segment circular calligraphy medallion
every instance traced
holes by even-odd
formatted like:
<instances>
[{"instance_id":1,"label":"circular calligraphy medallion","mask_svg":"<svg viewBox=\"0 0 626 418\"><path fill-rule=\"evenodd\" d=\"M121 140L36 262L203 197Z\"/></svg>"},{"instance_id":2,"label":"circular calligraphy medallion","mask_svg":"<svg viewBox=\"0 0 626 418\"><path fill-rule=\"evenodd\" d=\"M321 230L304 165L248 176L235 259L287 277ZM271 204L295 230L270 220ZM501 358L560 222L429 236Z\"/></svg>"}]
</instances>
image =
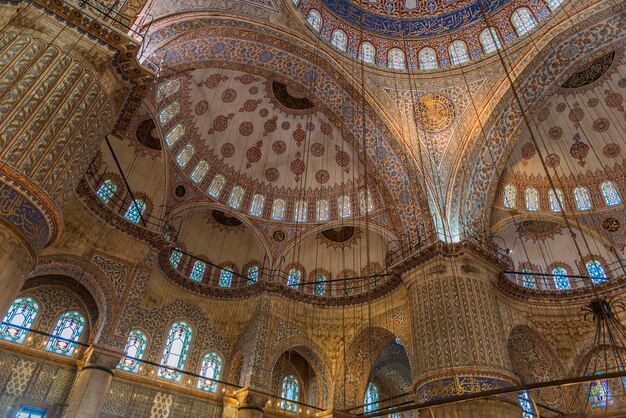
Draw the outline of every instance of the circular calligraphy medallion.
<instances>
[{"instance_id":1,"label":"circular calligraphy medallion","mask_svg":"<svg viewBox=\"0 0 626 418\"><path fill-rule=\"evenodd\" d=\"M604 229L608 232L615 232L619 230L621 226L621 224L619 220L613 217L608 217L603 221L602 225Z\"/></svg>"},{"instance_id":2,"label":"circular calligraphy medallion","mask_svg":"<svg viewBox=\"0 0 626 418\"><path fill-rule=\"evenodd\" d=\"M420 128L427 132L436 133L444 130L450 126L454 119L455 115L455 110L452 101L445 96L435 93L430 93L421 97L417 102L415 106L415 114L416 122Z\"/></svg>"}]
</instances>

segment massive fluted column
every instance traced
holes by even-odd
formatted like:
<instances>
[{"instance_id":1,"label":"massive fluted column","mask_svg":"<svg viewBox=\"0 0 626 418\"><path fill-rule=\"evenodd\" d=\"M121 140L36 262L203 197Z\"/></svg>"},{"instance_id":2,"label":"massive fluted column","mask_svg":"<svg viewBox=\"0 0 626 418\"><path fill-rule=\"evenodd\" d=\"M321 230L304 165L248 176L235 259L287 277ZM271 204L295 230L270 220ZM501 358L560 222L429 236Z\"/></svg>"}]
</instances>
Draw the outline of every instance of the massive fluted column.
<instances>
[{"instance_id":1,"label":"massive fluted column","mask_svg":"<svg viewBox=\"0 0 626 418\"><path fill-rule=\"evenodd\" d=\"M494 283L500 264L499 260L468 244L446 244L440 243L427 250L428 254L418 255L403 277L408 286L409 301L412 317L412 332L417 364L414 385L419 402L423 402L514 385L518 383L512 372L506 349L506 341L495 295ZM432 409L435 417L520 417L520 407L514 403L515 395L510 395L508 399L502 398L465 402L461 404L436 407Z\"/></svg>"}]
</instances>

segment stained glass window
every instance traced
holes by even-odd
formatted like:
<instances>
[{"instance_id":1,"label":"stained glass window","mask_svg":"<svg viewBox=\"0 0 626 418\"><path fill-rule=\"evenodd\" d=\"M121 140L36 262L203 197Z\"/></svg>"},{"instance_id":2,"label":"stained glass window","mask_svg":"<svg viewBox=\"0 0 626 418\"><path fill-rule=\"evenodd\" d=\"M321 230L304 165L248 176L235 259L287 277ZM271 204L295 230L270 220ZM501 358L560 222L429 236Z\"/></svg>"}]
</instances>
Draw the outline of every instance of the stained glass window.
<instances>
[{"instance_id":1,"label":"stained glass window","mask_svg":"<svg viewBox=\"0 0 626 418\"><path fill-rule=\"evenodd\" d=\"M19 298L15 300L4 317L0 326L0 338L4 340L21 344L24 340L28 331L32 325L38 313L39 309L38 304L31 298Z\"/></svg>"},{"instance_id":2,"label":"stained glass window","mask_svg":"<svg viewBox=\"0 0 626 418\"><path fill-rule=\"evenodd\" d=\"M365 62L367 63L374 64L375 62L375 58L376 52L375 48L371 43L367 42L363 42L360 47L360 59Z\"/></svg>"},{"instance_id":3,"label":"stained glass window","mask_svg":"<svg viewBox=\"0 0 626 418\"><path fill-rule=\"evenodd\" d=\"M554 212L561 212L563 208L563 194L561 190L560 189L556 189L556 193L552 188L549 193L550 207L551 211Z\"/></svg>"},{"instance_id":4,"label":"stained glass window","mask_svg":"<svg viewBox=\"0 0 626 418\"><path fill-rule=\"evenodd\" d=\"M299 4L300 0L293 0L293 2L297 7Z\"/></svg>"},{"instance_id":5,"label":"stained glass window","mask_svg":"<svg viewBox=\"0 0 626 418\"><path fill-rule=\"evenodd\" d=\"M184 125L180 124L178 124L167 134L166 135L166 142L169 147L171 147L181 138L185 131Z\"/></svg>"},{"instance_id":6,"label":"stained glass window","mask_svg":"<svg viewBox=\"0 0 626 418\"><path fill-rule=\"evenodd\" d=\"M567 270L561 267L557 267L552 270L552 274L554 279L555 285L558 290L566 290L571 288L570 282L567 276Z\"/></svg>"},{"instance_id":7,"label":"stained glass window","mask_svg":"<svg viewBox=\"0 0 626 418\"><path fill-rule=\"evenodd\" d=\"M317 10L313 9L308 13L307 20L316 31L319 31L321 27L322 23L322 18L320 14Z\"/></svg>"},{"instance_id":8,"label":"stained glass window","mask_svg":"<svg viewBox=\"0 0 626 418\"><path fill-rule=\"evenodd\" d=\"M222 175L218 174L213 179L209 187L208 191L209 195L214 196L212 197L218 198L225 183L225 179Z\"/></svg>"},{"instance_id":9,"label":"stained glass window","mask_svg":"<svg viewBox=\"0 0 626 418\"><path fill-rule=\"evenodd\" d=\"M162 83L159 87L157 93L157 101L160 101L178 91L180 84L180 78L178 79L172 80Z\"/></svg>"},{"instance_id":10,"label":"stained glass window","mask_svg":"<svg viewBox=\"0 0 626 418\"><path fill-rule=\"evenodd\" d=\"M158 376L164 378L172 380L179 381L181 377L181 373L176 369L180 370L184 369L184 365L186 360L192 335L192 329L184 322L176 322L170 328L164 348L161 360L161 366L158 371Z\"/></svg>"},{"instance_id":11,"label":"stained glass window","mask_svg":"<svg viewBox=\"0 0 626 418\"><path fill-rule=\"evenodd\" d=\"M332 34L331 38L331 42L334 46L343 51L347 50L346 49L347 43L347 37L344 31L340 30L341 29L336 29Z\"/></svg>"},{"instance_id":12,"label":"stained glass window","mask_svg":"<svg viewBox=\"0 0 626 418\"><path fill-rule=\"evenodd\" d=\"M197 282L201 281L204 274L206 268L206 264L200 260L196 260L192 268L192 270L190 274L190 279Z\"/></svg>"},{"instance_id":13,"label":"stained glass window","mask_svg":"<svg viewBox=\"0 0 626 418\"><path fill-rule=\"evenodd\" d=\"M125 357L121 359L121 360L117 367L119 369L135 373L138 371L141 359L142 359L147 343L147 337L140 331L134 330L130 332L125 349Z\"/></svg>"},{"instance_id":14,"label":"stained glass window","mask_svg":"<svg viewBox=\"0 0 626 418\"><path fill-rule=\"evenodd\" d=\"M224 268L220 270L219 286L222 287L227 288L231 287L233 275L233 272L231 268Z\"/></svg>"},{"instance_id":15,"label":"stained glass window","mask_svg":"<svg viewBox=\"0 0 626 418\"><path fill-rule=\"evenodd\" d=\"M190 176L192 180L193 181L197 184L201 182L208 171L209 167L209 165L206 161L202 160L197 165Z\"/></svg>"},{"instance_id":16,"label":"stained glass window","mask_svg":"<svg viewBox=\"0 0 626 418\"><path fill-rule=\"evenodd\" d=\"M345 195L339 197L337 201L338 209L338 213L340 218L346 218L351 216L351 206L350 197Z\"/></svg>"},{"instance_id":17,"label":"stained glass window","mask_svg":"<svg viewBox=\"0 0 626 418\"><path fill-rule=\"evenodd\" d=\"M434 69L438 67L437 60L436 52L433 48L427 47L420 49L418 54L419 66L420 69L425 70Z\"/></svg>"},{"instance_id":18,"label":"stained glass window","mask_svg":"<svg viewBox=\"0 0 626 418\"><path fill-rule=\"evenodd\" d=\"M605 271L602 265L598 260L592 260L586 263L586 267L588 274L592 280L593 284L599 284L606 280L607 276Z\"/></svg>"},{"instance_id":19,"label":"stained glass window","mask_svg":"<svg viewBox=\"0 0 626 418\"><path fill-rule=\"evenodd\" d=\"M182 252L181 252L177 250L173 250L170 257L170 265L171 263L172 267L177 268L179 264L182 257Z\"/></svg>"},{"instance_id":20,"label":"stained glass window","mask_svg":"<svg viewBox=\"0 0 626 418\"><path fill-rule=\"evenodd\" d=\"M229 206L234 207L232 208L238 209L241 204L242 201L245 193L245 190L240 186L235 186L232 191L230 197L228 201Z\"/></svg>"},{"instance_id":21,"label":"stained glass window","mask_svg":"<svg viewBox=\"0 0 626 418\"><path fill-rule=\"evenodd\" d=\"M272 214L272 219L275 220L283 220L284 216L285 206L285 201L282 199L275 199L273 203Z\"/></svg>"},{"instance_id":22,"label":"stained glass window","mask_svg":"<svg viewBox=\"0 0 626 418\"><path fill-rule=\"evenodd\" d=\"M316 206L316 210L317 220L320 221L327 221L329 218L329 208L328 201L324 199L320 200L318 200Z\"/></svg>"},{"instance_id":23,"label":"stained glass window","mask_svg":"<svg viewBox=\"0 0 626 418\"><path fill-rule=\"evenodd\" d=\"M47 345L46 350L55 353L70 356L73 354L76 345L75 343L80 337L84 328L84 318L79 312L71 311L61 315L54 329Z\"/></svg>"},{"instance_id":24,"label":"stained glass window","mask_svg":"<svg viewBox=\"0 0 626 418\"><path fill-rule=\"evenodd\" d=\"M492 27L491 28L487 28L482 31L479 37L484 51L485 53L489 53L494 52L502 47L501 42L496 29Z\"/></svg>"},{"instance_id":25,"label":"stained glass window","mask_svg":"<svg viewBox=\"0 0 626 418\"><path fill-rule=\"evenodd\" d=\"M398 337L396 337L394 341L395 341L396 344L402 346L402 342L400 338Z\"/></svg>"},{"instance_id":26,"label":"stained glass window","mask_svg":"<svg viewBox=\"0 0 626 418\"><path fill-rule=\"evenodd\" d=\"M265 196L260 194L255 194L252 201L249 212L252 216L258 217L262 216L264 206Z\"/></svg>"},{"instance_id":27,"label":"stained glass window","mask_svg":"<svg viewBox=\"0 0 626 418\"><path fill-rule=\"evenodd\" d=\"M306 222L307 218L307 203L304 201L298 201L295 205L294 216L294 220L297 222Z\"/></svg>"},{"instance_id":28,"label":"stained glass window","mask_svg":"<svg viewBox=\"0 0 626 418\"><path fill-rule=\"evenodd\" d=\"M366 390L365 397L364 407L365 413L373 412L378 409L378 405L379 395L377 387L373 383L369 383Z\"/></svg>"},{"instance_id":29,"label":"stained glass window","mask_svg":"<svg viewBox=\"0 0 626 418\"><path fill-rule=\"evenodd\" d=\"M400 70L405 69L405 56L403 51L397 48L392 48L388 54L388 67L393 69Z\"/></svg>"},{"instance_id":30,"label":"stained glass window","mask_svg":"<svg viewBox=\"0 0 626 418\"><path fill-rule=\"evenodd\" d=\"M526 189L525 195L526 201L526 209L530 211L535 211L539 210L539 195L537 189L531 187Z\"/></svg>"},{"instance_id":31,"label":"stained glass window","mask_svg":"<svg viewBox=\"0 0 626 418\"><path fill-rule=\"evenodd\" d=\"M589 402L592 408L596 408L612 406L614 405L613 399L607 383L605 379L600 379L598 380L592 381L588 388ZM596 372L596 374L601 374L600 372Z\"/></svg>"},{"instance_id":32,"label":"stained glass window","mask_svg":"<svg viewBox=\"0 0 626 418\"><path fill-rule=\"evenodd\" d=\"M516 190L515 186L511 184L507 184L504 189L504 206L505 208L514 209L516 205Z\"/></svg>"},{"instance_id":33,"label":"stained glass window","mask_svg":"<svg viewBox=\"0 0 626 418\"><path fill-rule=\"evenodd\" d=\"M102 183L97 192L98 197L105 203L108 203L113 196L117 190L117 186L112 180L108 179Z\"/></svg>"},{"instance_id":34,"label":"stained glass window","mask_svg":"<svg viewBox=\"0 0 626 418\"><path fill-rule=\"evenodd\" d=\"M532 269L528 268L524 268L523 271L522 277L522 281L523 287L532 288L536 288L536 281Z\"/></svg>"},{"instance_id":35,"label":"stained glass window","mask_svg":"<svg viewBox=\"0 0 626 418\"><path fill-rule=\"evenodd\" d=\"M530 32L531 30L535 28L536 24L535 20L532 15L530 11L526 8L521 8L514 11L511 18L512 23L518 35L519 36L523 36Z\"/></svg>"},{"instance_id":36,"label":"stained glass window","mask_svg":"<svg viewBox=\"0 0 626 418\"><path fill-rule=\"evenodd\" d=\"M259 268L257 265L253 265L248 268L248 284L250 284L258 282L259 276Z\"/></svg>"},{"instance_id":37,"label":"stained glass window","mask_svg":"<svg viewBox=\"0 0 626 418\"><path fill-rule=\"evenodd\" d=\"M288 375L283 378L282 385L281 396L282 400L280 405L281 409L292 412L297 412L297 404L294 402L298 402L299 398L299 384L296 378L292 375Z\"/></svg>"},{"instance_id":38,"label":"stained glass window","mask_svg":"<svg viewBox=\"0 0 626 418\"><path fill-rule=\"evenodd\" d=\"M184 168L186 165L191 159L195 151L194 146L191 144L187 144L180 152L176 159L179 166Z\"/></svg>"},{"instance_id":39,"label":"stained glass window","mask_svg":"<svg viewBox=\"0 0 626 418\"><path fill-rule=\"evenodd\" d=\"M607 206L613 206L621 204L622 202L621 198L618 191L613 182L609 181L605 181L600 186L605 202Z\"/></svg>"},{"instance_id":40,"label":"stained glass window","mask_svg":"<svg viewBox=\"0 0 626 418\"><path fill-rule=\"evenodd\" d=\"M296 268L293 268L289 271L287 285L292 288L297 289L302 275L301 271Z\"/></svg>"},{"instance_id":41,"label":"stained glass window","mask_svg":"<svg viewBox=\"0 0 626 418\"><path fill-rule=\"evenodd\" d=\"M387 415L388 418L401 418L400 413L392 413Z\"/></svg>"},{"instance_id":42,"label":"stained glass window","mask_svg":"<svg viewBox=\"0 0 626 418\"><path fill-rule=\"evenodd\" d=\"M464 41L458 40L454 40L450 45L448 49L452 64L455 65L461 64L469 61L469 55L468 51L467 46Z\"/></svg>"},{"instance_id":43,"label":"stained glass window","mask_svg":"<svg viewBox=\"0 0 626 418\"><path fill-rule=\"evenodd\" d=\"M135 202L131 202L125 214L125 218L131 222L135 223L139 223L145 210L145 202L141 200L135 200Z\"/></svg>"},{"instance_id":44,"label":"stained glass window","mask_svg":"<svg viewBox=\"0 0 626 418\"><path fill-rule=\"evenodd\" d=\"M319 274L315 276L315 280L314 291L315 295L324 295L326 286L326 278L323 274Z\"/></svg>"},{"instance_id":45,"label":"stained glass window","mask_svg":"<svg viewBox=\"0 0 626 418\"><path fill-rule=\"evenodd\" d=\"M529 394L525 389L519 393L518 398L519 403L522 410L522 418L534 418L534 415L532 405Z\"/></svg>"},{"instance_id":46,"label":"stained glass window","mask_svg":"<svg viewBox=\"0 0 626 418\"><path fill-rule=\"evenodd\" d=\"M180 105L178 101L175 101L160 111L159 115L161 124L166 124L169 120L178 113L180 109Z\"/></svg>"},{"instance_id":47,"label":"stained glass window","mask_svg":"<svg viewBox=\"0 0 626 418\"><path fill-rule=\"evenodd\" d=\"M374 210L373 200L371 194L369 190L363 189L359 191L359 196L360 210L363 215Z\"/></svg>"},{"instance_id":48,"label":"stained glass window","mask_svg":"<svg viewBox=\"0 0 626 418\"><path fill-rule=\"evenodd\" d=\"M197 386L200 389L210 392L216 393L218 388L218 382L216 382L220 377L222 365L222 361L219 355L215 353L210 353L205 355L201 363L200 374L203 378L199 378Z\"/></svg>"},{"instance_id":49,"label":"stained glass window","mask_svg":"<svg viewBox=\"0 0 626 418\"><path fill-rule=\"evenodd\" d=\"M554 10L559 7L560 4L561 6L562 0L547 0L547 4L550 9L550 10Z\"/></svg>"},{"instance_id":50,"label":"stained glass window","mask_svg":"<svg viewBox=\"0 0 626 418\"><path fill-rule=\"evenodd\" d=\"M592 210L592 206L590 197L589 193L587 189L583 187L576 187L573 192L576 203L577 209L580 211Z\"/></svg>"},{"instance_id":51,"label":"stained glass window","mask_svg":"<svg viewBox=\"0 0 626 418\"><path fill-rule=\"evenodd\" d=\"M47 412L45 409L33 407L28 405L22 405L15 416L15 418L46 418Z\"/></svg>"}]
</instances>

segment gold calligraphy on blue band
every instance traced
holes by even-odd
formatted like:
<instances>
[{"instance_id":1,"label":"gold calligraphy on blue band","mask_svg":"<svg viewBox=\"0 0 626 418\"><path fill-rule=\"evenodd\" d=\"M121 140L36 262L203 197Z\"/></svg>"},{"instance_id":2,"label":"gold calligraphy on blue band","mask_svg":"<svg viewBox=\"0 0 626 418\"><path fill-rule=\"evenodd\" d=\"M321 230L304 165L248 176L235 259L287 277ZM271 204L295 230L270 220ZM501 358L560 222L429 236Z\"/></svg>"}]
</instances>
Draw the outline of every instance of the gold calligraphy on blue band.
<instances>
[{"instance_id":1,"label":"gold calligraphy on blue band","mask_svg":"<svg viewBox=\"0 0 626 418\"><path fill-rule=\"evenodd\" d=\"M35 204L33 203L17 190L0 180L0 218L7 224L13 227L31 246L35 252L42 250L50 238L50 230L45 217Z\"/></svg>"}]
</instances>

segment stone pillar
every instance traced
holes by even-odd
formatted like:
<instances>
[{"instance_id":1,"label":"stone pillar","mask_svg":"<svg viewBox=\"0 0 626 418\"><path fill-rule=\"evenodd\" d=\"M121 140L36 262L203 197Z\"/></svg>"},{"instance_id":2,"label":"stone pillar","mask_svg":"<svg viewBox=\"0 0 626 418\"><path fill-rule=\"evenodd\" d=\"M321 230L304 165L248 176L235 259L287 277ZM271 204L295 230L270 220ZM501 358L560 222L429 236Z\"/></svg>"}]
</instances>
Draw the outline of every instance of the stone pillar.
<instances>
[{"instance_id":1,"label":"stone pillar","mask_svg":"<svg viewBox=\"0 0 626 418\"><path fill-rule=\"evenodd\" d=\"M266 394L257 391L251 388L246 387L234 392L238 402L237 411L237 418L263 418L263 410L269 398Z\"/></svg>"},{"instance_id":2,"label":"stone pillar","mask_svg":"<svg viewBox=\"0 0 626 418\"><path fill-rule=\"evenodd\" d=\"M465 244L439 244L429 251L429 257L416 257L416 265L402 276L408 286L409 303L412 317L412 333L417 369L414 373L414 386L418 402L444 399L459 395L484 391L518 384L507 355L506 341L495 295L494 283L498 270L498 261ZM520 406L511 401L517 397L513 394L504 398L481 399L431 408L435 417L520 417Z\"/></svg>"},{"instance_id":3,"label":"stone pillar","mask_svg":"<svg viewBox=\"0 0 626 418\"><path fill-rule=\"evenodd\" d=\"M100 413L105 399L110 389L114 374L113 371L123 356L123 351L118 351L109 349L102 346L93 345L87 351L86 355L88 360L79 373L64 416L67 418L92 417L97 417Z\"/></svg>"}]
</instances>

